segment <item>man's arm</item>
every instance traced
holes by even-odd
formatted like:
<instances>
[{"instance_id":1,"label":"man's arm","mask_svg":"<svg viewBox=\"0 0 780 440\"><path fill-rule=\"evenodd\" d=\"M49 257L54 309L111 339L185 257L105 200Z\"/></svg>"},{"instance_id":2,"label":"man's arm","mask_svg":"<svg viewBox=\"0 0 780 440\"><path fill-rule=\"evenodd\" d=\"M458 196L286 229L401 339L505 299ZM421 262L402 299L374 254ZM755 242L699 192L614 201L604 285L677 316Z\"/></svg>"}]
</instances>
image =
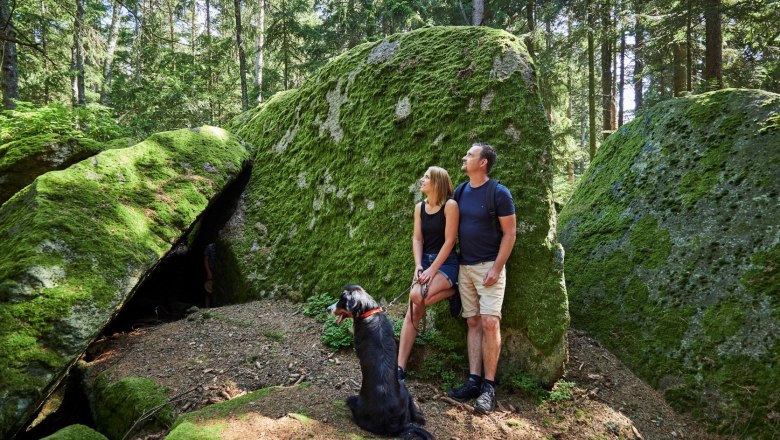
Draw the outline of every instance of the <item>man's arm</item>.
<instances>
[{"instance_id":1,"label":"man's arm","mask_svg":"<svg viewBox=\"0 0 780 440\"><path fill-rule=\"evenodd\" d=\"M491 286L497 282L501 271L506 263L513 249L516 239L516 215L514 214L508 216L498 217L503 234L498 254L491 269L487 272L483 280L484 286Z\"/></svg>"}]
</instances>

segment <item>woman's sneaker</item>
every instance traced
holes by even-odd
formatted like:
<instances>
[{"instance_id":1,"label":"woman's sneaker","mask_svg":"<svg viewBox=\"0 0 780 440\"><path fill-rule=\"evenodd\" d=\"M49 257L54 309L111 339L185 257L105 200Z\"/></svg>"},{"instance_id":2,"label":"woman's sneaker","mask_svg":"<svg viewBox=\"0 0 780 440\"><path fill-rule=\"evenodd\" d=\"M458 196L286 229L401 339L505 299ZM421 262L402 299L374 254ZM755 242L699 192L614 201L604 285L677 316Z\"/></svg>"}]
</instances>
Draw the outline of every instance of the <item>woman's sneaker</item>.
<instances>
[{"instance_id":1,"label":"woman's sneaker","mask_svg":"<svg viewBox=\"0 0 780 440\"><path fill-rule=\"evenodd\" d=\"M457 401L462 402L479 396L481 391L480 384L478 381L470 377L466 380L465 384L460 387L449 390L448 396Z\"/></svg>"},{"instance_id":2,"label":"woman's sneaker","mask_svg":"<svg viewBox=\"0 0 780 440\"><path fill-rule=\"evenodd\" d=\"M487 382L483 382L481 389L481 393L477 399L474 405L474 409L479 412L483 414L487 414L493 411L495 407L496 403L495 390L494 386Z\"/></svg>"}]
</instances>

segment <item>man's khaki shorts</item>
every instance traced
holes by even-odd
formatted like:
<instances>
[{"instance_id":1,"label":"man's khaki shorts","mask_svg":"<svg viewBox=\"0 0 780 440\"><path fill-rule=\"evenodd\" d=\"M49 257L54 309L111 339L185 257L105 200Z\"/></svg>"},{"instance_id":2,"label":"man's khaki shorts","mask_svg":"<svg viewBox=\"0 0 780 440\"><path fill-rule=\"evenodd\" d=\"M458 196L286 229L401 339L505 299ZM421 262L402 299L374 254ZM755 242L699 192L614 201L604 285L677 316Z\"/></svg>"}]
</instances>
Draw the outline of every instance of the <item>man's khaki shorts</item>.
<instances>
[{"instance_id":1,"label":"man's khaki shorts","mask_svg":"<svg viewBox=\"0 0 780 440\"><path fill-rule=\"evenodd\" d=\"M501 318L501 310L503 302L506 283L506 268L503 268L496 283L490 286L483 286L483 280L485 275L493 265L494 261L490 261L469 265L460 265L459 270L458 285L463 307L461 315L465 318L481 315L490 315Z\"/></svg>"}]
</instances>

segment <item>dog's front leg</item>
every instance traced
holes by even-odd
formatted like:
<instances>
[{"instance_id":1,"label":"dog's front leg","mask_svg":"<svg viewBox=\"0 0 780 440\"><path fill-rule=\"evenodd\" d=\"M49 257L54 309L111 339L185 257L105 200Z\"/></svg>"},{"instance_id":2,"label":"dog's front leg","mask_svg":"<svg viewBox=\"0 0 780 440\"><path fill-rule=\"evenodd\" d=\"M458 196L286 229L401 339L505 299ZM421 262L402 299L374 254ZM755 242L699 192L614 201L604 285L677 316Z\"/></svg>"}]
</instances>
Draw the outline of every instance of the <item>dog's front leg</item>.
<instances>
[{"instance_id":1,"label":"dog's front leg","mask_svg":"<svg viewBox=\"0 0 780 440\"><path fill-rule=\"evenodd\" d=\"M359 395L351 395L353 396L349 396L346 400L347 405L350 409L354 417L358 417L359 408L361 408Z\"/></svg>"}]
</instances>

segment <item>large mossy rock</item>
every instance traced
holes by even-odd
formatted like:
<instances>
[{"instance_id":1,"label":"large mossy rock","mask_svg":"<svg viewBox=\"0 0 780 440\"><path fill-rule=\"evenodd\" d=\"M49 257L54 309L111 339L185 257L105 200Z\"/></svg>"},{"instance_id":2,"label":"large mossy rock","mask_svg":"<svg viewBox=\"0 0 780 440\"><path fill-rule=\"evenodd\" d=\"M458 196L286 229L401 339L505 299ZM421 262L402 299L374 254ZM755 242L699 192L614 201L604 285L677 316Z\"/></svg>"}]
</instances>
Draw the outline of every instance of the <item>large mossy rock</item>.
<instances>
[{"instance_id":1,"label":"large mossy rock","mask_svg":"<svg viewBox=\"0 0 780 440\"><path fill-rule=\"evenodd\" d=\"M0 436L7 436L22 427L86 347L132 295L136 286L189 229L215 195L237 176L250 157L246 149L226 132L213 126L198 129L159 133L130 148L110 150L76 164L65 170L45 173L0 207L0 381Z\"/></svg>"},{"instance_id":2,"label":"large mossy rock","mask_svg":"<svg viewBox=\"0 0 780 440\"><path fill-rule=\"evenodd\" d=\"M551 191L552 171L551 136L537 90L532 63L521 40L506 32L482 27L431 27L360 45L332 60L299 89L278 94L266 103L233 120L231 130L257 148L253 172L239 209L222 236L226 257L237 270L232 276L234 291L243 296L285 296L300 298L323 292L337 295L345 283L359 283L377 298L391 298L409 286L414 268L411 247L413 205L421 200L417 180L431 164L448 168L455 183L466 180L460 169L462 157L475 140L494 144L500 157L494 175L513 192L517 213L517 243L508 263L508 287L504 304L502 370L522 369L541 382L551 385L562 373L566 350L565 333L568 323L568 306L563 280L562 253L556 241ZM435 325L465 345L464 322L438 315Z\"/></svg>"},{"instance_id":3,"label":"large mossy rock","mask_svg":"<svg viewBox=\"0 0 780 440\"><path fill-rule=\"evenodd\" d=\"M643 378L665 393L665 397L678 409L692 412L723 432L769 438L777 436L780 419L780 344L780 173L780 95L750 90L726 90L663 102L620 129L605 142L560 217L560 236L566 250L567 287L571 297L573 325L589 330Z\"/></svg>"},{"instance_id":4,"label":"large mossy rock","mask_svg":"<svg viewBox=\"0 0 780 440\"><path fill-rule=\"evenodd\" d=\"M126 139L120 139L112 143L99 142L85 137L71 136L65 136L55 133L48 133L32 136L0 145L0 205L25 186L31 183L36 177L49 171L64 169L73 164L96 154L108 148L125 147L129 146Z\"/></svg>"}]
</instances>

